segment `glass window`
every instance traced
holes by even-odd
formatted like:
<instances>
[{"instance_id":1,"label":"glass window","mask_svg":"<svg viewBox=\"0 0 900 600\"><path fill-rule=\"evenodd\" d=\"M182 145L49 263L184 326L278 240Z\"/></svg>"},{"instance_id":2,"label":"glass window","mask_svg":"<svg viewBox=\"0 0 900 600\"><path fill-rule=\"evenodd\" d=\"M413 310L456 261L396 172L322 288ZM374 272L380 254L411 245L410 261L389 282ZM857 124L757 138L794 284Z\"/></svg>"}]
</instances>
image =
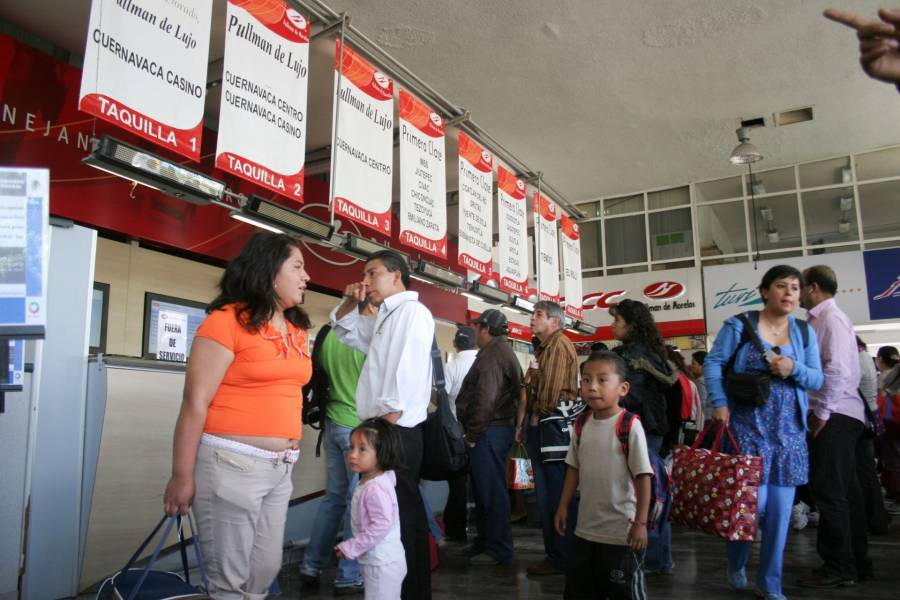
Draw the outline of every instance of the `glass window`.
<instances>
[{"instance_id":1,"label":"glass window","mask_svg":"<svg viewBox=\"0 0 900 600\"><path fill-rule=\"evenodd\" d=\"M647 272L647 265L637 265L635 266L607 269L607 275L618 275L634 273L638 273Z\"/></svg>"},{"instance_id":2,"label":"glass window","mask_svg":"<svg viewBox=\"0 0 900 600\"><path fill-rule=\"evenodd\" d=\"M766 260L787 259L802 256L802 249L798 248L789 251L779 252L768 252L770 253L762 252L760 255L760 260Z\"/></svg>"},{"instance_id":3,"label":"glass window","mask_svg":"<svg viewBox=\"0 0 900 600\"><path fill-rule=\"evenodd\" d=\"M797 198L795 193L757 199L755 217L756 235L758 239L758 247L760 251L792 247L801 245L800 225ZM755 233L751 230L751 244Z\"/></svg>"},{"instance_id":4,"label":"glass window","mask_svg":"<svg viewBox=\"0 0 900 600\"><path fill-rule=\"evenodd\" d=\"M747 251L746 230L746 222L743 200L702 206L697 207L698 228L700 240L701 256L730 254Z\"/></svg>"},{"instance_id":5,"label":"glass window","mask_svg":"<svg viewBox=\"0 0 900 600\"><path fill-rule=\"evenodd\" d=\"M702 266L713 266L727 264L734 264L739 263L748 262L749 258L745 255L736 256L723 258L718 258L704 259L702 262Z\"/></svg>"},{"instance_id":6,"label":"glass window","mask_svg":"<svg viewBox=\"0 0 900 600\"><path fill-rule=\"evenodd\" d=\"M859 239L854 198L852 187L823 190L803 193L802 198L804 220L806 231L806 245L815 245L828 244Z\"/></svg>"},{"instance_id":7,"label":"glass window","mask_svg":"<svg viewBox=\"0 0 900 600\"><path fill-rule=\"evenodd\" d=\"M648 207L650 210L690 205L690 194L688 186L682 187L652 192L648 192Z\"/></svg>"},{"instance_id":8,"label":"glass window","mask_svg":"<svg viewBox=\"0 0 900 600\"><path fill-rule=\"evenodd\" d=\"M866 250L899 247L900 247L900 240L891 240L893 241L888 241L873 243L866 243Z\"/></svg>"},{"instance_id":9,"label":"glass window","mask_svg":"<svg viewBox=\"0 0 900 600\"><path fill-rule=\"evenodd\" d=\"M644 198L643 193L631 196L615 198L611 198L603 200L603 211L605 216L619 215L637 212L644 210Z\"/></svg>"},{"instance_id":10,"label":"glass window","mask_svg":"<svg viewBox=\"0 0 900 600\"><path fill-rule=\"evenodd\" d=\"M796 186L794 171L793 167L753 173L752 178L752 183L750 177L746 178L747 184L746 195L750 195L750 187L752 185L754 194L759 195L794 190Z\"/></svg>"},{"instance_id":11,"label":"glass window","mask_svg":"<svg viewBox=\"0 0 900 600\"><path fill-rule=\"evenodd\" d=\"M689 260L669 262L660 264L660 263L654 264L650 267L652 271L656 271L676 269L692 267L694 266L694 260L693 259Z\"/></svg>"},{"instance_id":12,"label":"glass window","mask_svg":"<svg viewBox=\"0 0 900 600\"><path fill-rule=\"evenodd\" d=\"M800 165L799 172L800 184L802 188L809 188L840 184L848 184L852 183L852 173L850 165L849 157L842 157L833 159Z\"/></svg>"},{"instance_id":13,"label":"glass window","mask_svg":"<svg viewBox=\"0 0 900 600\"><path fill-rule=\"evenodd\" d=\"M605 242L607 265L620 265L647 261L645 219L644 214L605 220Z\"/></svg>"},{"instance_id":14,"label":"glass window","mask_svg":"<svg viewBox=\"0 0 900 600\"><path fill-rule=\"evenodd\" d=\"M900 147L868 153L856 156L856 176L858 181L900 176Z\"/></svg>"},{"instance_id":15,"label":"glass window","mask_svg":"<svg viewBox=\"0 0 900 600\"><path fill-rule=\"evenodd\" d=\"M858 190L864 238L869 239L900 236L900 181L894 181L864 185L859 185Z\"/></svg>"},{"instance_id":16,"label":"glass window","mask_svg":"<svg viewBox=\"0 0 900 600\"><path fill-rule=\"evenodd\" d=\"M589 202L581 204L576 204L575 207L582 211L585 215L586 220L587 219L601 216L600 208L602 203L598 202Z\"/></svg>"},{"instance_id":17,"label":"glass window","mask_svg":"<svg viewBox=\"0 0 900 600\"><path fill-rule=\"evenodd\" d=\"M595 221L591 222L584 222L579 224L581 236L580 240L581 246L581 260L583 269L602 267L602 255L600 241L600 221Z\"/></svg>"},{"instance_id":18,"label":"glass window","mask_svg":"<svg viewBox=\"0 0 900 600\"><path fill-rule=\"evenodd\" d=\"M653 261L664 260L693 256L692 221L690 207L649 214L651 257Z\"/></svg>"},{"instance_id":19,"label":"glass window","mask_svg":"<svg viewBox=\"0 0 900 600\"><path fill-rule=\"evenodd\" d=\"M810 255L816 255L832 253L837 253L854 251L858 251L860 248L859 244L849 244L851 245L846 245L823 247L808 250Z\"/></svg>"},{"instance_id":20,"label":"glass window","mask_svg":"<svg viewBox=\"0 0 900 600\"><path fill-rule=\"evenodd\" d=\"M740 176L727 178L695 184L695 191L698 202L704 202L723 199L738 198L742 196L742 185Z\"/></svg>"}]
</instances>

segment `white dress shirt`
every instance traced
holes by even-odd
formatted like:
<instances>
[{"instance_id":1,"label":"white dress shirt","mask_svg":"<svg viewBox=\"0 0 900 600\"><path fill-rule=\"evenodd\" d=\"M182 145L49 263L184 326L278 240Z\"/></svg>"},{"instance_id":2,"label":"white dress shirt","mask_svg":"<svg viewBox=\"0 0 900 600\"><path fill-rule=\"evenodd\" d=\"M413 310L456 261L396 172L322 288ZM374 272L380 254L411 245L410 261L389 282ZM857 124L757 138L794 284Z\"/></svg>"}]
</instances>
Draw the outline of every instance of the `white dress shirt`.
<instances>
[{"instance_id":1,"label":"white dress shirt","mask_svg":"<svg viewBox=\"0 0 900 600\"><path fill-rule=\"evenodd\" d=\"M445 385L448 395L451 410L456 417L456 399L461 389L462 383L475 360L478 353L478 349L471 349L459 352L454 360L445 366Z\"/></svg>"},{"instance_id":2,"label":"white dress shirt","mask_svg":"<svg viewBox=\"0 0 900 600\"><path fill-rule=\"evenodd\" d=\"M357 414L363 420L397 412L402 413L395 424L404 427L414 427L425 420L433 386L431 352L435 329L434 320L429 310L419 301L417 292L405 291L386 298L374 317L363 317L354 309L340 319L336 318L337 307L331 313L333 331L341 342L366 354L356 391Z\"/></svg>"}]
</instances>

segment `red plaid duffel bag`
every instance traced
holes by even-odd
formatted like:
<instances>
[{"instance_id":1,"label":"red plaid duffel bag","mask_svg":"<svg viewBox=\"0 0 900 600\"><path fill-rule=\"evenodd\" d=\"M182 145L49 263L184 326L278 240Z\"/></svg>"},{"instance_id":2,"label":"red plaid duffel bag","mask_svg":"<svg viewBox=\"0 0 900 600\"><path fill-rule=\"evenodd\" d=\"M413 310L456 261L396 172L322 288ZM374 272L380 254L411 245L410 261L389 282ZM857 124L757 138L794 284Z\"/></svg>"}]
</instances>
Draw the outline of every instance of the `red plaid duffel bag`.
<instances>
[{"instance_id":1,"label":"red plaid duffel bag","mask_svg":"<svg viewBox=\"0 0 900 600\"><path fill-rule=\"evenodd\" d=\"M698 447L714 423L710 423L696 439L692 447L678 446L674 449L673 486L672 522L693 529L712 534L731 541L754 541L757 528L758 492L763 468L762 457L741 455L738 445L728 427L719 427L711 450L702 449ZM723 434L727 433L737 454L725 454L720 451Z\"/></svg>"}]
</instances>

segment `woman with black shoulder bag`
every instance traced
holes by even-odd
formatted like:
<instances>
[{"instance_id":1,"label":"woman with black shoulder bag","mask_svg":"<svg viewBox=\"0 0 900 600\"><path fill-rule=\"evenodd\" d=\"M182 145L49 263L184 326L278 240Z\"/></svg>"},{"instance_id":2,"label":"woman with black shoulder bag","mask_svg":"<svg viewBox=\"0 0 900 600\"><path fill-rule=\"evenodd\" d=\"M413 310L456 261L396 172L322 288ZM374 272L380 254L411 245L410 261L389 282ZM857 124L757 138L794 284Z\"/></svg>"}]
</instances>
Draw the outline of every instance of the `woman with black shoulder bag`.
<instances>
[{"instance_id":1,"label":"woman with black shoulder bag","mask_svg":"<svg viewBox=\"0 0 900 600\"><path fill-rule=\"evenodd\" d=\"M756 589L760 596L770 600L782 600L781 583L784 548L789 527L795 488L808 481L808 451L806 439L807 390L818 390L824 382L815 332L805 322L790 315L800 301L801 273L791 266L779 265L767 270L758 289L764 305L762 310L743 313L725 321L704 364L704 375L710 399L714 407L713 417L731 429L740 447L741 454L763 457L763 469L758 502L759 525L762 535L759 571L756 578ZM735 589L747 588L746 567L750 553L750 542L727 542L728 582Z\"/></svg>"}]
</instances>

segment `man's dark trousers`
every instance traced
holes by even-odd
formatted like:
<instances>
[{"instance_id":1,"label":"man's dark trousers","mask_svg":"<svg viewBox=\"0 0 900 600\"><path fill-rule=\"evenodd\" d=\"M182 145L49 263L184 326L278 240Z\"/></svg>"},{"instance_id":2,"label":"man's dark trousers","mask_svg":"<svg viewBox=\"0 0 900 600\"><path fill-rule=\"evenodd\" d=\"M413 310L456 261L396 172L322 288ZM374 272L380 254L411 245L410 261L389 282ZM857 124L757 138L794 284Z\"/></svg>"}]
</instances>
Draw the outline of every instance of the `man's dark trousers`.
<instances>
[{"instance_id":1,"label":"man's dark trousers","mask_svg":"<svg viewBox=\"0 0 900 600\"><path fill-rule=\"evenodd\" d=\"M810 443L810 484L820 516L817 533L817 550L824 563L827 574L855 581L859 575L869 576L872 567L867 556L867 527L865 505L856 474L856 448L865 427L861 421L839 413L832 413L825 426Z\"/></svg>"},{"instance_id":2,"label":"man's dark trousers","mask_svg":"<svg viewBox=\"0 0 900 600\"><path fill-rule=\"evenodd\" d=\"M405 551L407 567L407 574L403 582L401 596L402 600L431 600L431 570L427 520L423 501L419 489L419 482L423 451L423 424L411 428L397 426L405 454L406 468L396 472L397 478L396 490L400 520L401 538Z\"/></svg>"},{"instance_id":3,"label":"man's dark trousers","mask_svg":"<svg viewBox=\"0 0 900 600\"><path fill-rule=\"evenodd\" d=\"M478 534L474 544L484 548L486 553L502 564L509 563L513 558L513 543L510 522L510 506L506 480L507 461L514 437L514 428L510 425L491 425L483 432L475 446L469 449L471 481L475 503L475 520Z\"/></svg>"}]
</instances>

